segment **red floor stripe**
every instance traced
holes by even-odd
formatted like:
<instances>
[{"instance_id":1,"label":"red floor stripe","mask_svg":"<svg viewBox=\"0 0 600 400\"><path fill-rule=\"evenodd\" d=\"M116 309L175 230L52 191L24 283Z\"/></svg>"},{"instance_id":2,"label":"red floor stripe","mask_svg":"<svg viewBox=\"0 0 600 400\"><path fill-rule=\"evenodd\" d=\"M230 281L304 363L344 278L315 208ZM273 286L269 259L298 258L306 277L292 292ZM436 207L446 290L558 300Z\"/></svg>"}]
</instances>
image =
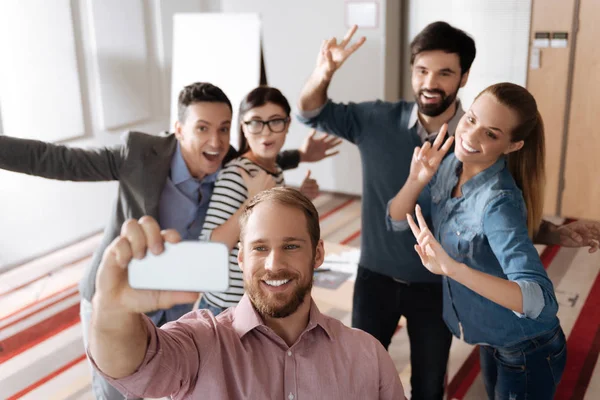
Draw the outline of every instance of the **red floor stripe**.
<instances>
[{"instance_id":1,"label":"red floor stripe","mask_svg":"<svg viewBox=\"0 0 600 400\"><path fill-rule=\"evenodd\" d=\"M340 242L341 245L345 245L349 243L355 239L360 236L361 232L360 228L359 230L354 233L346 238Z\"/></svg>"},{"instance_id":2,"label":"red floor stripe","mask_svg":"<svg viewBox=\"0 0 600 400\"><path fill-rule=\"evenodd\" d=\"M335 213L351 204L356 200L354 199L350 199L337 206L325 213L320 216L319 220L322 221Z\"/></svg>"},{"instance_id":3,"label":"red floor stripe","mask_svg":"<svg viewBox=\"0 0 600 400\"><path fill-rule=\"evenodd\" d=\"M447 387L448 398L453 399L462 400L474 382L480 371L479 354L479 348L477 345L472 351L450 383ZM545 268L548 268L560 249L560 246L554 245L546 247L541 254L540 258Z\"/></svg>"},{"instance_id":4,"label":"red floor stripe","mask_svg":"<svg viewBox=\"0 0 600 400\"><path fill-rule=\"evenodd\" d=\"M40 299L21 308L1 318L0 317L0 322L1 322L21 312L53 297L61 294L76 287L78 285L77 283L68 286L60 290Z\"/></svg>"},{"instance_id":5,"label":"red floor stripe","mask_svg":"<svg viewBox=\"0 0 600 400\"><path fill-rule=\"evenodd\" d=\"M479 357L479 347L477 346L470 354L447 387L448 399L462 399L466 394L469 389L476 378L480 370Z\"/></svg>"},{"instance_id":6,"label":"red floor stripe","mask_svg":"<svg viewBox=\"0 0 600 400\"><path fill-rule=\"evenodd\" d=\"M583 396L579 397L575 397L575 393L585 393L598 356L599 346L598 339L600 320L600 272L596 278L591 290L573 328L567 340L567 362L563 376L556 393L556 398L560 399L583 398Z\"/></svg>"},{"instance_id":7,"label":"red floor stripe","mask_svg":"<svg viewBox=\"0 0 600 400\"><path fill-rule=\"evenodd\" d=\"M574 391L573 398L578 399L583 399L588 387L597 362L600 351L600 327L599 325L589 353L588 354L583 365L580 376Z\"/></svg>"},{"instance_id":8,"label":"red floor stripe","mask_svg":"<svg viewBox=\"0 0 600 400\"><path fill-rule=\"evenodd\" d=\"M51 270L46 272L42 275L28 281L16 287L9 289L4 292L0 292L0 297L7 295L25 287L42 279L46 277L63 268L69 267L81 262L91 257L91 255L87 255L74 261L67 264L57 266L57 267Z\"/></svg>"},{"instance_id":9,"label":"red floor stripe","mask_svg":"<svg viewBox=\"0 0 600 400\"><path fill-rule=\"evenodd\" d=\"M61 332L74 325L80 321L79 313L80 309L79 302L70 307L6 339L0 342L0 364L5 362L53 336Z\"/></svg>"},{"instance_id":10,"label":"red floor stripe","mask_svg":"<svg viewBox=\"0 0 600 400\"><path fill-rule=\"evenodd\" d=\"M0 330L5 329L22 321L28 318L59 303L69 298L74 296L78 296L78 292L74 292L60 298L40 308L35 310L30 313L19 318L11 322L4 326L0 327Z\"/></svg>"},{"instance_id":11,"label":"red floor stripe","mask_svg":"<svg viewBox=\"0 0 600 400\"><path fill-rule=\"evenodd\" d=\"M56 370L50 374L38 381L10 397L6 400L16 400L24 396L35 389L69 369L80 362L86 359L86 355L84 354L71 361L62 367Z\"/></svg>"}]
</instances>

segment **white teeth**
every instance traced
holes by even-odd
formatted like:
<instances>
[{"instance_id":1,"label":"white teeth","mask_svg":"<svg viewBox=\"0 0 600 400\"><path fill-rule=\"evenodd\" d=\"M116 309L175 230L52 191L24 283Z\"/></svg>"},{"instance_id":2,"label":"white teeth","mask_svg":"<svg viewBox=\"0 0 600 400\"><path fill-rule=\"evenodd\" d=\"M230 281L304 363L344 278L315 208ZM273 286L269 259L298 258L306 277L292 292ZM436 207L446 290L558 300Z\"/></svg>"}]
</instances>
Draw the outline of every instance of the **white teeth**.
<instances>
[{"instance_id":1,"label":"white teeth","mask_svg":"<svg viewBox=\"0 0 600 400\"><path fill-rule=\"evenodd\" d=\"M478 152L477 150L473 148L466 144L467 143L463 141L462 143L462 147L467 151L471 153L475 153Z\"/></svg>"},{"instance_id":2,"label":"white teeth","mask_svg":"<svg viewBox=\"0 0 600 400\"><path fill-rule=\"evenodd\" d=\"M423 93L423 96L427 98L427 99L431 99L438 98L441 96L438 94L429 94Z\"/></svg>"},{"instance_id":3,"label":"white teeth","mask_svg":"<svg viewBox=\"0 0 600 400\"><path fill-rule=\"evenodd\" d=\"M205 153L209 155L216 156L220 155L219 154L219 152L212 152L206 151Z\"/></svg>"},{"instance_id":4,"label":"white teeth","mask_svg":"<svg viewBox=\"0 0 600 400\"><path fill-rule=\"evenodd\" d=\"M267 280L263 282L267 283L269 286L273 286L277 287L287 283L288 281L289 283L289 279L287 280Z\"/></svg>"}]
</instances>

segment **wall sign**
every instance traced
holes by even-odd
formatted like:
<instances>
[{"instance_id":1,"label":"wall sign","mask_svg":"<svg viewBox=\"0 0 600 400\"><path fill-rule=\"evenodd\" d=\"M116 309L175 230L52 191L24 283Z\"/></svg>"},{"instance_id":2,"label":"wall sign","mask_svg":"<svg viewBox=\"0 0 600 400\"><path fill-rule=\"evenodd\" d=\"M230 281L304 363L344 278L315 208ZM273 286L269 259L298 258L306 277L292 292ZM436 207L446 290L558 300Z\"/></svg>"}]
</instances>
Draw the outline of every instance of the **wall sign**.
<instances>
[{"instance_id":1,"label":"wall sign","mask_svg":"<svg viewBox=\"0 0 600 400\"><path fill-rule=\"evenodd\" d=\"M535 32L533 46L537 48L546 48L550 47L550 32Z\"/></svg>"}]
</instances>

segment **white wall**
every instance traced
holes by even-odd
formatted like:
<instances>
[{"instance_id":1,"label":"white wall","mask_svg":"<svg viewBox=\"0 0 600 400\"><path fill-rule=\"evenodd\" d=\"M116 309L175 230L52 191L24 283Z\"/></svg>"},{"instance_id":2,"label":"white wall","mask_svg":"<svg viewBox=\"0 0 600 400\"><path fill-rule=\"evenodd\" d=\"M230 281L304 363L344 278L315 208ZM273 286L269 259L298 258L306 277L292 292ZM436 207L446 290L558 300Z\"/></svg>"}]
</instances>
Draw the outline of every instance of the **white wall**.
<instances>
[{"instance_id":1,"label":"white wall","mask_svg":"<svg viewBox=\"0 0 600 400\"><path fill-rule=\"evenodd\" d=\"M200 12L216 8L213 0L186 1L182 0L133 0L129 6L137 15L124 15L119 1L74 0L67 1L71 18L76 59L81 98L80 104L73 104L73 111L79 107L85 133L83 138L62 143L75 146L102 146L118 143L124 130L139 130L153 134L168 129L170 66L171 39L163 42L163 36L168 38L172 14L182 11ZM99 231L103 228L110 212L117 187L116 183L80 183L52 181L0 170L0 269L22 262ZM137 56L123 55L122 31L106 29L96 20L101 15L105 18L121 19L121 27L125 26L128 18L134 18L143 23L136 26L136 41L125 43L136 51ZM144 71L146 78L133 86L145 85L145 93L114 91L102 91L102 87L120 82L138 71ZM33 95L24 106L42 134L39 139L54 140L53 132L48 132L43 120L38 119L36 110L52 108L52 102L37 103ZM11 0L0 5L0 12L10 10L4 6L32 8L31 13L56 13L54 4L32 0ZM123 114L109 116L111 102L126 104L129 100L139 106ZM9 44L26 45L27 38L12 36ZM69 56L59 50L65 43L56 43L54 58ZM119 121L117 128L102 129L106 121ZM12 53L3 46L0 50L3 61ZM7 120L7 108L2 108L3 121ZM1 133L18 136L18 132L10 132L0 129ZM69 119L69 114L61 114L62 118ZM30 81L22 81L24 88Z\"/></svg>"},{"instance_id":2,"label":"white wall","mask_svg":"<svg viewBox=\"0 0 600 400\"><path fill-rule=\"evenodd\" d=\"M261 15L263 27L263 44L267 77L269 85L279 88L295 108L302 87L313 69L322 40L334 36L341 38L348 29L345 24L345 0L304 0L300 3L287 0L278 1L264 0L221 0L221 8L223 12L257 12ZM332 99L339 102L376 100L385 96L385 56L392 57L393 52L386 55L386 4L393 0L379 2L379 27L372 29L359 29L355 37L366 36L367 40L363 47L352 56L336 74L328 93ZM322 161L318 164L304 165L297 169L286 173L286 182L298 185L309 167L312 171L312 176L317 179L322 189L357 194L361 193L361 173L360 158L356 146L344 142L339 156ZM293 122L286 142L285 148L298 148L309 130L297 122Z\"/></svg>"},{"instance_id":3,"label":"white wall","mask_svg":"<svg viewBox=\"0 0 600 400\"><path fill-rule=\"evenodd\" d=\"M476 44L477 54L470 73L468 83L460 92L459 96L465 109L468 108L477 94L491 84L506 81L525 86L526 82L528 48L531 10L531 0L408 0L408 32L404 40L406 48L403 64L405 71L403 92L407 99L414 99L410 84L409 53L408 44L426 25L434 21L443 20L465 31L473 37Z\"/></svg>"}]
</instances>

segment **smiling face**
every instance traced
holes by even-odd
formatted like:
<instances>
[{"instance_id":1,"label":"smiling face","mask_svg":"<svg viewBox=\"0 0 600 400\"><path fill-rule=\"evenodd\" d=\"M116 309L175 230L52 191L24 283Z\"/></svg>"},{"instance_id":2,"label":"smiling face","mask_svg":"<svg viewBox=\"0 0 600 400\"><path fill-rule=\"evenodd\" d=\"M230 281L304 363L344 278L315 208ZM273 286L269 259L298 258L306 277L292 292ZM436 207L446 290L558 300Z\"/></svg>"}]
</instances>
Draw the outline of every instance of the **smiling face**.
<instances>
[{"instance_id":1,"label":"smiling face","mask_svg":"<svg viewBox=\"0 0 600 400\"><path fill-rule=\"evenodd\" d=\"M458 53L448 53L438 50L420 52L415 58L412 68L411 82L416 101L420 112L425 115L432 117L436 117L445 111L453 104L456 99L459 89L466 84L468 77L468 72L461 75L460 59Z\"/></svg>"},{"instance_id":2,"label":"smiling face","mask_svg":"<svg viewBox=\"0 0 600 400\"><path fill-rule=\"evenodd\" d=\"M242 116L242 129L252 153L257 157L264 160L275 160L284 144L289 127L289 116L281 106L271 102L267 103L259 107L252 108ZM260 125L264 125L261 132ZM270 127L267 122L272 126Z\"/></svg>"},{"instance_id":3,"label":"smiling face","mask_svg":"<svg viewBox=\"0 0 600 400\"><path fill-rule=\"evenodd\" d=\"M175 134L180 143L182 155L187 166L193 176L198 179L202 179L207 175L212 174L218 171L229 148L229 144L232 114L231 110L227 104L220 102L198 102L191 104L187 107L183 123L178 121L175 124Z\"/></svg>"},{"instance_id":4,"label":"smiling face","mask_svg":"<svg viewBox=\"0 0 600 400\"><path fill-rule=\"evenodd\" d=\"M239 265L243 271L245 289L255 308L261 315L274 318L284 318L296 312L300 306L309 300L312 286L314 269L322 264L324 257L323 241L319 240L316 246L312 244L306 216L301 209L270 200L266 200L254 207L244 226L238 258Z\"/></svg>"},{"instance_id":5,"label":"smiling face","mask_svg":"<svg viewBox=\"0 0 600 400\"><path fill-rule=\"evenodd\" d=\"M492 94L484 93L474 101L471 107L460 120L455 133L455 155L461 162L480 166L482 170L494 164L500 156L519 150L524 145L523 141L511 142L511 133L518 123L518 117L515 111L497 101Z\"/></svg>"}]
</instances>

